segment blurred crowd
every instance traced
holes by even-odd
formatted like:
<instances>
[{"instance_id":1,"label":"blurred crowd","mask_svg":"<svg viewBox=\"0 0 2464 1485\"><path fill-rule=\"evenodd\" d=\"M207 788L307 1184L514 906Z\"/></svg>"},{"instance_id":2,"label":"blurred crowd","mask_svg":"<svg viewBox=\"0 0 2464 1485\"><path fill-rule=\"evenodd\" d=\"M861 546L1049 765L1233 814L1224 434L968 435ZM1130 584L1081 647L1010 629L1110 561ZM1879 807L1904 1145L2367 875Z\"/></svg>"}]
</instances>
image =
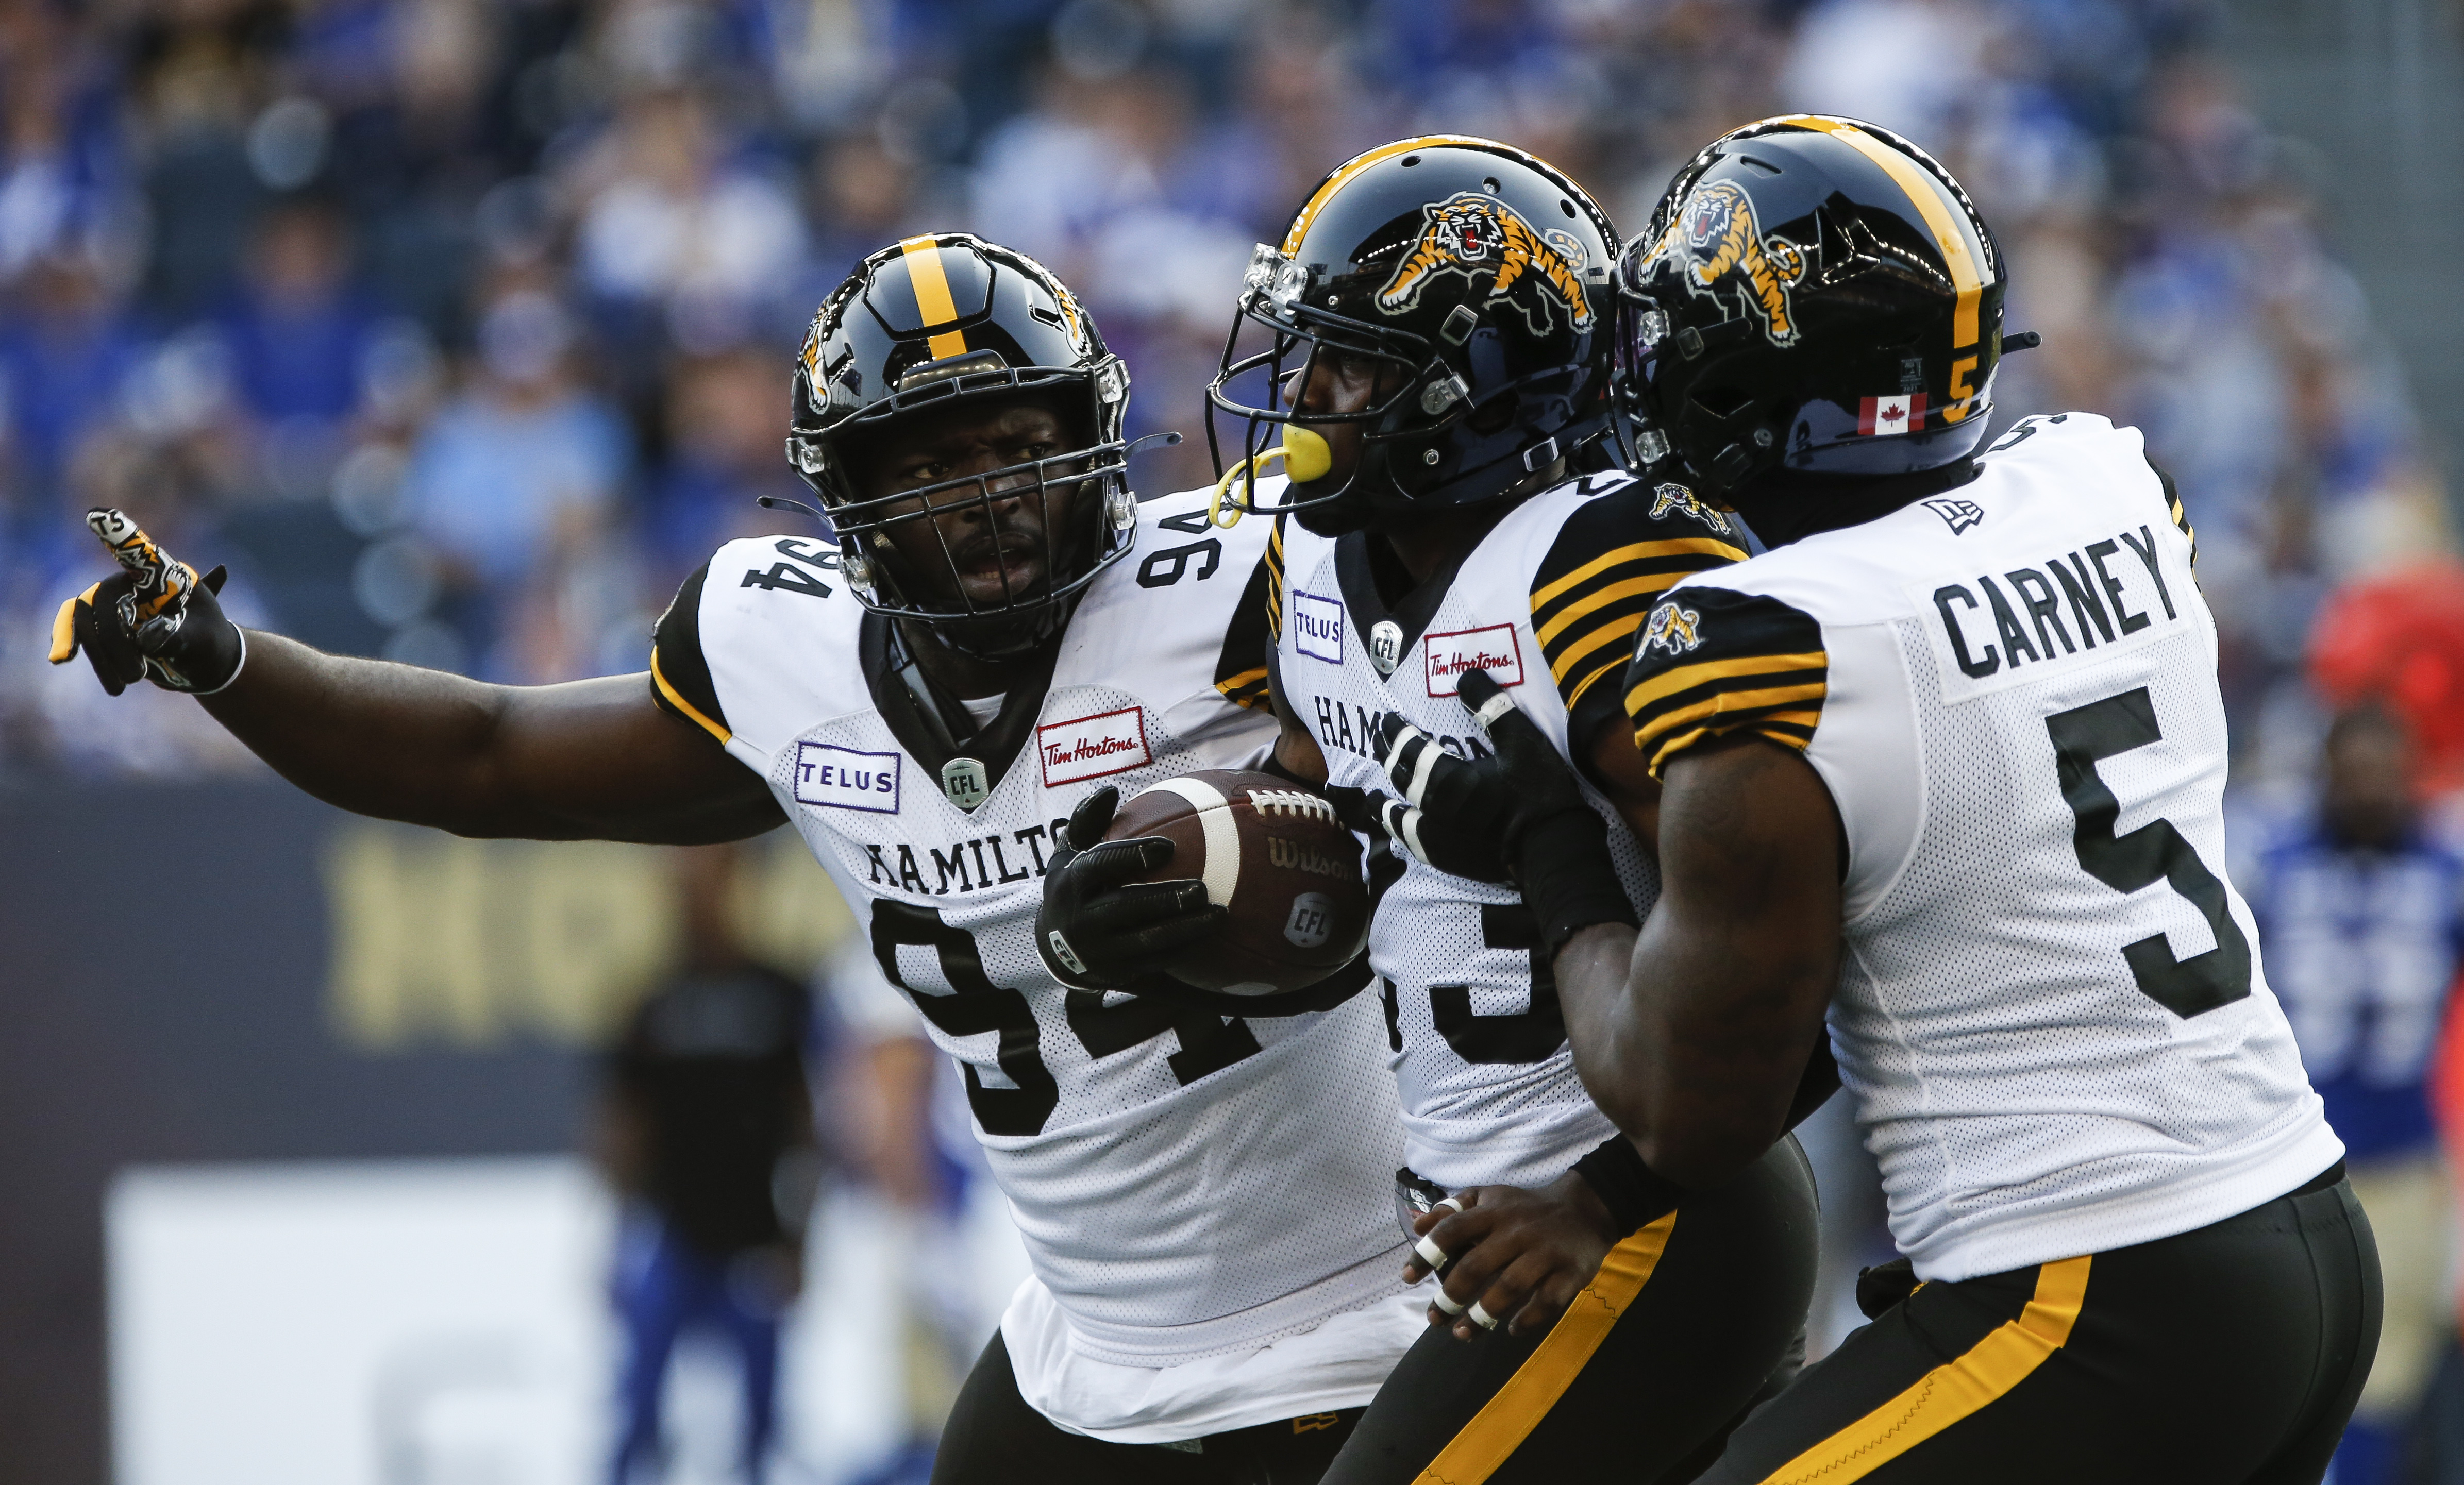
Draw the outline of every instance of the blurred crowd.
<instances>
[{"instance_id":1,"label":"blurred crowd","mask_svg":"<svg viewBox=\"0 0 2464 1485\"><path fill-rule=\"evenodd\" d=\"M238 613L322 646L530 683L640 668L649 618L719 540L803 522L753 502L802 492L781 458L789 360L810 311L863 253L917 229L965 227L1033 252L1078 288L1136 376L1133 432L1198 428L1241 266L1328 167L1360 147L1414 131L1475 132L1523 143L1587 182L1634 231L1684 154L1728 126L1789 108L1859 114L1926 143L1971 185L2014 263L2013 326L2046 332L2046 347L2006 366L2001 415L2083 407L2144 426L2197 519L2248 770L2299 773L2324 725L2298 676L2312 609L2338 581L2444 539L2441 496L2421 457L2402 379L2310 220L2311 155L2262 128L2212 55L2202 0L8 0L0 6L0 772L190 775L250 765L193 708L158 695L108 703L80 671L42 666L50 609L100 572L81 511L121 505L181 555L231 566ZM1143 489L1179 488L1209 477L1199 438L1140 469Z\"/></svg>"},{"instance_id":2,"label":"blurred crowd","mask_svg":"<svg viewBox=\"0 0 2464 1485\"><path fill-rule=\"evenodd\" d=\"M969 229L1039 256L1076 289L1135 376L1131 432L1198 432L1243 264L1334 163L1377 142L1421 131L1482 134L1523 144L1585 181L1632 233L1685 155L1725 129L1784 110L1851 113L1931 148L1969 186L2013 263L2010 324L2046 341L2004 365L1997 418L2080 408L2142 427L2198 526L2202 585L2217 615L2245 816L2235 872L2264 919L2270 966L2356 1153L2389 1172L2384 1230L2420 1230L2421 1314L2443 1306L2447 1190L2431 1150L2432 1054L2464 945L2464 868L2415 797L2463 781L2464 579L2419 567L2451 546L2446 506L2399 367L2314 220L2323 159L2263 127L2213 49L2214 0L0 0L0 775L201 776L254 767L192 704L144 688L110 702L83 667L43 664L52 609L104 572L81 512L116 504L191 562L230 564L234 614L322 646L522 683L642 669L651 617L719 541L804 523L755 500L804 493L782 461L790 360L812 309L863 254L920 229ZM2365 1421L2386 1436L2353 1481L2392 1470L2413 1398L2433 1390L2464 1420L2464 1363L2438 1374L2442 1316ZM1197 437L1138 468L1150 492L1211 478ZM911 1103L928 1065L904 1022L879 1035ZM904 1206L947 1202L879 1174Z\"/></svg>"}]
</instances>

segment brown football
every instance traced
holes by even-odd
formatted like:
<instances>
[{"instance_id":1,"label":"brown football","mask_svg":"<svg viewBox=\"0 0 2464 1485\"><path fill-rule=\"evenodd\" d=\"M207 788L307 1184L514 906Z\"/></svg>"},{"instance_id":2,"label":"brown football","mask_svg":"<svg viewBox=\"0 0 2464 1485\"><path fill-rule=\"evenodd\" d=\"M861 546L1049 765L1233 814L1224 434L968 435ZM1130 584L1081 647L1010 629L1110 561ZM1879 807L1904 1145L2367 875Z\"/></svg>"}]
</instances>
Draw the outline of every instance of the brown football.
<instances>
[{"instance_id":1,"label":"brown football","mask_svg":"<svg viewBox=\"0 0 2464 1485\"><path fill-rule=\"evenodd\" d=\"M1157 783L1123 802L1105 837L1111 841L1155 835L1174 842L1171 862L1133 881L1200 879L1212 903L1228 906L1229 915L1217 933L1166 967L1174 977L1203 989L1261 996L1312 985L1355 957L1366 940L1370 906L1361 867L1361 847L1325 797L1274 775L1251 771L1200 771Z\"/></svg>"}]
</instances>

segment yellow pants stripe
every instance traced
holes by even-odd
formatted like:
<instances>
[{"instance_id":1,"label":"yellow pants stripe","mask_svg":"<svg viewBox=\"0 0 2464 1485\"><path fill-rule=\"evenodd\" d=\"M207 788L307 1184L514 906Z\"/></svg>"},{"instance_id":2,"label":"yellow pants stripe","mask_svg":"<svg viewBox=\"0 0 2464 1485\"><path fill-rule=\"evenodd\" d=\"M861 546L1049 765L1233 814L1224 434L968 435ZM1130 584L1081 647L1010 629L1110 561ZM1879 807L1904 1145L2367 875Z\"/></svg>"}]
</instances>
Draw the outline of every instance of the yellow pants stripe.
<instances>
[{"instance_id":1,"label":"yellow pants stripe","mask_svg":"<svg viewBox=\"0 0 2464 1485\"><path fill-rule=\"evenodd\" d=\"M1611 1250L1592 1283L1581 1291L1534 1351L1419 1476L1419 1485L1480 1485L1510 1456L1562 1396L1650 1278L1680 1213L1670 1212L1626 1237Z\"/></svg>"},{"instance_id":2,"label":"yellow pants stripe","mask_svg":"<svg viewBox=\"0 0 2464 1485\"><path fill-rule=\"evenodd\" d=\"M2035 1294L2018 1318L2003 1323L1966 1353L1931 1370L1892 1400L1802 1453L1765 1479L1762 1485L1841 1485L1856 1480L2005 1396L2065 1343L2082 1307L2092 1260L2086 1256L2041 1265Z\"/></svg>"}]
</instances>

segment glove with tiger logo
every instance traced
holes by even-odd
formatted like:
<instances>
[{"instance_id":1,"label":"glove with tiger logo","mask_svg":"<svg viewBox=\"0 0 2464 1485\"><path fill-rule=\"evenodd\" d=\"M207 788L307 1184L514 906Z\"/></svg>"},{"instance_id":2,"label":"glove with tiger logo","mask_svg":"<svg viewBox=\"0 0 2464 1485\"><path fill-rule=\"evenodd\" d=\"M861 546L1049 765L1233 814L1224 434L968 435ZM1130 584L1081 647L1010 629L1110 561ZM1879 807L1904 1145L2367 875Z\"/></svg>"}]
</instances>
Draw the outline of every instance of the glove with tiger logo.
<instances>
[{"instance_id":1,"label":"glove with tiger logo","mask_svg":"<svg viewBox=\"0 0 2464 1485\"><path fill-rule=\"evenodd\" d=\"M226 569L219 565L201 578L192 567L168 557L122 512L101 508L88 511L87 523L123 569L62 603L54 621L49 661L65 665L82 650L106 691L115 697L142 679L166 689L205 696L223 689L236 678L246 659L244 633L222 613L216 595L225 583Z\"/></svg>"}]
</instances>

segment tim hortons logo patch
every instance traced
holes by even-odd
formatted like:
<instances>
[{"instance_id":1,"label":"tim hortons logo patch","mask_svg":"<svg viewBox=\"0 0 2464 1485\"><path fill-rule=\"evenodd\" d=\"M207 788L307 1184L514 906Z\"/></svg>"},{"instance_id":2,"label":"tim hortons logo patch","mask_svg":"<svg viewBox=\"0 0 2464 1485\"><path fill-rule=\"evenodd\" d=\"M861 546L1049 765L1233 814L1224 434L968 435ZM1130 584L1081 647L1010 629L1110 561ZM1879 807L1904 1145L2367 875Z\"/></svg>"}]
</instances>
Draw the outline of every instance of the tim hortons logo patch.
<instances>
[{"instance_id":1,"label":"tim hortons logo patch","mask_svg":"<svg viewBox=\"0 0 2464 1485\"><path fill-rule=\"evenodd\" d=\"M1666 601L1657 606L1649 615L1639 651L1647 655L1656 647L1664 647L1672 657L1690 651L1701 644L1698 628L1700 622L1699 612L1688 609L1674 601Z\"/></svg>"},{"instance_id":2,"label":"tim hortons logo patch","mask_svg":"<svg viewBox=\"0 0 2464 1485\"><path fill-rule=\"evenodd\" d=\"M1341 664L1345 613L1342 602L1294 589L1292 615L1297 651L1304 655L1335 664Z\"/></svg>"},{"instance_id":3,"label":"tim hortons logo patch","mask_svg":"<svg viewBox=\"0 0 2464 1485\"><path fill-rule=\"evenodd\" d=\"M1791 294L1809 267L1803 250L1781 237L1762 235L1748 194L1731 181L1716 181L1699 187L1686 201L1654 252L1654 256L1683 255L1683 276L1691 294L1719 301L1725 284L1736 281L1745 311L1760 320L1765 334L1773 345L1791 346L1799 338Z\"/></svg>"},{"instance_id":4,"label":"tim hortons logo patch","mask_svg":"<svg viewBox=\"0 0 2464 1485\"><path fill-rule=\"evenodd\" d=\"M1133 707L1038 727L1037 749L1046 788L1117 774L1147 765L1153 760L1140 709Z\"/></svg>"},{"instance_id":5,"label":"tim hortons logo patch","mask_svg":"<svg viewBox=\"0 0 2464 1485\"><path fill-rule=\"evenodd\" d=\"M1474 669L1486 670L1502 688L1524 684L1523 666L1514 624L1505 623L1475 629L1424 636L1423 648L1428 696L1437 697L1457 695L1460 675Z\"/></svg>"},{"instance_id":6,"label":"tim hortons logo patch","mask_svg":"<svg viewBox=\"0 0 2464 1485\"><path fill-rule=\"evenodd\" d=\"M1424 221L1417 238L1375 298L1379 310L1399 315L1416 307L1427 287L1441 276L1455 275L1469 279L1488 302L1507 297L1521 285L1527 291L1515 298L1533 335L1549 334L1553 317L1561 313L1573 331L1589 330L1595 317L1580 278L1589 253L1577 237L1561 229L1536 229L1502 200L1478 191L1464 191L1422 207Z\"/></svg>"},{"instance_id":7,"label":"tim hortons logo patch","mask_svg":"<svg viewBox=\"0 0 2464 1485\"><path fill-rule=\"evenodd\" d=\"M902 759L898 753L863 752L822 743L801 742L799 746L794 779L795 796L799 802L814 806L893 814L900 812Z\"/></svg>"}]
</instances>

